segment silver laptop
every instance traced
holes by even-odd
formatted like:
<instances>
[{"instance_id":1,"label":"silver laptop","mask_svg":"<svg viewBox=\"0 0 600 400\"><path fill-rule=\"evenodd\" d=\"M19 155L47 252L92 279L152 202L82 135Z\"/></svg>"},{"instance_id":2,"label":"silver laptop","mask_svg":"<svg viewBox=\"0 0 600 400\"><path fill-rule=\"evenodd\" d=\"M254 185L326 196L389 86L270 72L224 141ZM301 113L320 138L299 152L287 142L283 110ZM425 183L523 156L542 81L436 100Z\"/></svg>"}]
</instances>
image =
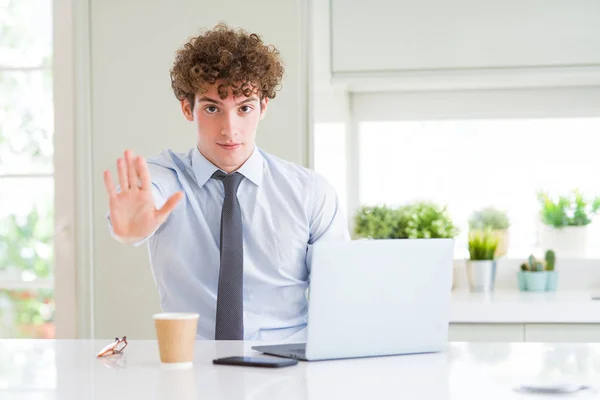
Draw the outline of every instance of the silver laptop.
<instances>
[{"instance_id":1,"label":"silver laptop","mask_svg":"<svg viewBox=\"0 0 600 400\"><path fill-rule=\"evenodd\" d=\"M306 343L252 346L252 349L268 354L308 361L347 358L439 352L443 351L448 339L448 328L450 311L454 239L391 239L387 240L360 240L345 242L334 241L318 243L314 246L312 256Z\"/></svg>"}]
</instances>

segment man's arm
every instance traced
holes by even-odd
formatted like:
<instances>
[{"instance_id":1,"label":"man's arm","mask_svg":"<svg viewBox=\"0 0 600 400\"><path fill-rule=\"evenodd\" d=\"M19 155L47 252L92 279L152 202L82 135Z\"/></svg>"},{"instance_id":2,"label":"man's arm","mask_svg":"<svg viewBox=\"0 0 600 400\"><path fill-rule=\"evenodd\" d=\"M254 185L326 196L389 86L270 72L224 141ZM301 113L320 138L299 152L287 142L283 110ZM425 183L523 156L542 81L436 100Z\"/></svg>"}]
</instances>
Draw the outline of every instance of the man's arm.
<instances>
[{"instance_id":1,"label":"man's arm","mask_svg":"<svg viewBox=\"0 0 600 400\"><path fill-rule=\"evenodd\" d=\"M310 233L309 244L313 244L322 240L341 240L346 241L350 240L346 217L340 206L339 198L335 190L323 176L315 172L312 188L312 205L310 215Z\"/></svg>"},{"instance_id":2,"label":"man's arm","mask_svg":"<svg viewBox=\"0 0 600 400\"><path fill-rule=\"evenodd\" d=\"M311 266L312 247L315 243L325 240L347 241L351 240L345 214L341 209L339 202L339 198L335 190L324 177L317 173L314 174L309 212L310 224L310 234L307 251L307 268L310 273Z\"/></svg>"}]
</instances>

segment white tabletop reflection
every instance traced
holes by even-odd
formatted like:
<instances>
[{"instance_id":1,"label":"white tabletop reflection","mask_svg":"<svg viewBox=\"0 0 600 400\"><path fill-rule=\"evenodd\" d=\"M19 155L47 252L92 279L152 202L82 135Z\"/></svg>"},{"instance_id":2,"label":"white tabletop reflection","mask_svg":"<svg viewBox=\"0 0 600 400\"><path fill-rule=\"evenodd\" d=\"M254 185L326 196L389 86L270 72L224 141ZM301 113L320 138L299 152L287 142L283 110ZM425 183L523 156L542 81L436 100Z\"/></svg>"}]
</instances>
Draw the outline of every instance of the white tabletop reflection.
<instances>
[{"instance_id":1,"label":"white tabletop reflection","mask_svg":"<svg viewBox=\"0 0 600 400\"><path fill-rule=\"evenodd\" d=\"M0 340L0 398L19 399L119 399L123 398L158 399L361 399L369 398L446 399L500 399L535 398L530 394L516 392L515 388L524 383L572 383L596 386L600 383L600 344L488 343L449 343L445 351L441 353L312 362L301 362L295 366L278 369L212 365L212 359L235 355L260 355L250 349L254 342L226 342L196 341L194 367L187 370L168 370L161 367L156 340L131 340L123 354L100 359L94 357L107 341L75 340ZM577 393L577 397L598 398L598 392L588 390Z\"/></svg>"}]
</instances>

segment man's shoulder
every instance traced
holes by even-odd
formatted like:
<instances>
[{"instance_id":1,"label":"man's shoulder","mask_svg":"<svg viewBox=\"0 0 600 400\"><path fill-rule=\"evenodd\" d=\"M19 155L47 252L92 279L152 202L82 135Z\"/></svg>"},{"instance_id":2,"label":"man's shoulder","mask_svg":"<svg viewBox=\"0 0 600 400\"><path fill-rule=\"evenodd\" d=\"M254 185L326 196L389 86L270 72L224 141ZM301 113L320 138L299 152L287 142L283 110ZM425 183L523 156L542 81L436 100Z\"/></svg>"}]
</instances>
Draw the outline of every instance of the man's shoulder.
<instances>
[{"instance_id":1,"label":"man's shoulder","mask_svg":"<svg viewBox=\"0 0 600 400\"><path fill-rule=\"evenodd\" d=\"M148 158L147 161L148 167L152 181L161 185L167 185L169 183L173 183L178 180L179 172L183 172L187 170L191 170L191 159L192 149L185 153L181 152L176 152L170 149L164 149L163 151Z\"/></svg>"},{"instance_id":2,"label":"man's shoulder","mask_svg":"<svg viewBox=\"0 0 600 400\"><path fill-rule=\"evenodd\" d=\"M299 164L286 160L264 151L260 150L262 155L265 160L266 165L271 174L302 181L306 183L311 182L315 179L316 172Z\"/></svg>"},{"instance_id":3,"label":"man's shoulder","mask_svg":"<svg viewBox=\"0 0 600 400\"><path fill-rule=\"evenodd\" d=\"M181 166L186 166L191 165L192 149L185 152L176 152L170 149L165 149L160 152L148 158L146 162L150 165L153 165L169 169L174 169L181 168Z\"/></svg>"},{"instance_id":4,"label":"man's shoulder","mask_svg":"<svg viewBox=\"0 0 600 400\"><path fill-rule=\"evenodd\" d=\"M304 192L308 189L308 193L315 195L329 195L334 194L334 189L328 180L322 175L316 171L305 167L296 163L285 160L271 154L261 151L271 175L282 181L290 183L299 191Z\"/></svg>"}]
</instances>

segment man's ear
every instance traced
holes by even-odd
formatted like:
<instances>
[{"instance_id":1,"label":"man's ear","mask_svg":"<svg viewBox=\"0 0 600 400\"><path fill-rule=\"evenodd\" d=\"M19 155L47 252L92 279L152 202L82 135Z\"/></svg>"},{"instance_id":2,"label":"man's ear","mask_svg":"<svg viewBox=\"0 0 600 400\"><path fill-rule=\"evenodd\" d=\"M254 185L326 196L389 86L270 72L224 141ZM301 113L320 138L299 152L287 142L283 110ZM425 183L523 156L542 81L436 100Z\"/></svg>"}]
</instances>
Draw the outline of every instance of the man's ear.
<instances>
[{"instance_id":1,"label":"man's ear","mask_svg":"<svg viewBox=\"0 0 600 400\"><path fill-rule=\"evenodd\" d=\"M265 97L260 101L261 112L260 117L261 121L264 117L266 113L268 101L268 99L269 98Z\"/></svg>"},{"instance_id":2,"label":"man's ear","mask_svg":"<svg viewBox=\"0 0 600 400\"><path fill-rule=\"evenodd\" d=\"M187 120L191 122L194 121L193 111L188 99L185 99L180 101L181 109L183 114L186 119Z\"/></svg>"}]
</instances>

